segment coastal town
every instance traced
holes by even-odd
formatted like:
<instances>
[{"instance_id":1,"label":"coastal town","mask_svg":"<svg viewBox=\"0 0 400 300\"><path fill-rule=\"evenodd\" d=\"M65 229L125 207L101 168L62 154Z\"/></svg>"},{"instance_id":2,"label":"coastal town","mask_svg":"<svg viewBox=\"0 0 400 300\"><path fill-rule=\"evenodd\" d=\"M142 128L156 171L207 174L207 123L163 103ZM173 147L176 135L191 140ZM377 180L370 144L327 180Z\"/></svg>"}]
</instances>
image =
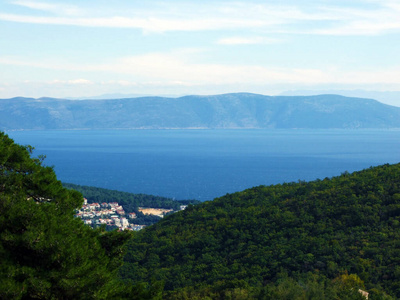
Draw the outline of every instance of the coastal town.
<instances>
[{"instance_id":1,"label":"coastal town","mask_svg":"<svg viewBox=\"0 0 400 300\"><path fill-rule=\"evenodd\" d=\"M82 219L85 224L90 226L93 228L103 225L110 229L137 231L143 229L146 225L137 224L136 220L137 216L135 212L125 212L124 207L117 202L101 203L88 203L87 199L84 197L84 205L76 212L75 216ZM157 216L163 218L166 214L174 212L172 209L152 208L143 208L139 207L138 211L144 214ZM180 210L184 210L187 206L184 205L180 206Z\"/></svg>"}]
</instances>

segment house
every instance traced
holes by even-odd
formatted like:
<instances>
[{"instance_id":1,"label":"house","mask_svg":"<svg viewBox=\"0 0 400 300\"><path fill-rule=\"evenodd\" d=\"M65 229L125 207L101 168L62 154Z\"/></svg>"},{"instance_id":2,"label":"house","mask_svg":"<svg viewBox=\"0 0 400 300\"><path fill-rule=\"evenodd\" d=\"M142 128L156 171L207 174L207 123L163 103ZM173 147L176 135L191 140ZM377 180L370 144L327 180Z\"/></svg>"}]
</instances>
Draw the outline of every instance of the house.
<instances>
[{"instance_id":1,"label":"house","mask_svg":"<svg viewBox=\"0 0 400 300\"><path fill-rule=\"evenodd\" d=\"M137 213L131 212L133 213L129 213L128 216L129 218L133 219L137 217L136 214Z\"/></svg>"},{"instance_id":2,"label":"house","mask_svg":"<svg viewBox=\"0 0 400 300\"><path fill-rule=\"evenodd\" d=\"M98 225L105 224L106 224L106 221L103 219L99 219L94 222Z\"/></svg>"},{"instance_id":3,"label":"house","mask_svg":"<svg viewBox=\"0 0 400 300\"><path fill-rule=\"evenodd\" d=\"M130 226L134 231L138 231L144 228L145 226L146 225L141 225L131 224Z\"/></svg>"},{"instance_id":4,"label":"house","mask_svg":"<svg viewBox=\"0 0 400 300\"><path fill-rule=\"evenodd\" d=\"M116 213L120 215L125 215L125 211L123 210L116 210Z\"/></svg>"},{"instance_id":5,"label":"house","mask_svg":"<svg viewBox=\"0 0 400 300\"><path fill-rule=\"evenodd\" d=\"M125 218L121 218L120 221L122 225L122 227L125 227L129 225L129 223L127 219Z\"/></svg>"},{"instance_id":6,"label":"house","mask_svg":"<svg viewBox=\"0 0 400 300\"><path fill-rule=\"evenodd\" d=\"M106 208L110 207L109 206L109 204L105 202L103 202L102 204L101 202L101 207Z\"/></svg>"}]
</instances>

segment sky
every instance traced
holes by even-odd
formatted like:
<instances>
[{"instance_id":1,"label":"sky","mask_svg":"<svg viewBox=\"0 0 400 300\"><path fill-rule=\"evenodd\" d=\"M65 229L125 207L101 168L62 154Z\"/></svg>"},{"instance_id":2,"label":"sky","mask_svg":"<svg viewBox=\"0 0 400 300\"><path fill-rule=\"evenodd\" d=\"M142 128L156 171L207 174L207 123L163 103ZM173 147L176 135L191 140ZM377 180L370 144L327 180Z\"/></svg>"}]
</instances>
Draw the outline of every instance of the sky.
<instances>
[{"instance_id":1,"label":"sky","mask_svg":"<svg viewBox=\"0 0 400 300\"><path fill-rule=\"evenodd\" d=\"M18 0L0 0L0 98L21 97L86 97L109 94L162 95L215 94L237 92L246 92L274 95L287 91L306 90L345 90L400 91L400 0L375 0L331 1L327 0L251 1L190 1L82 0L48 1Z\"/></svg>"}]
</instances>

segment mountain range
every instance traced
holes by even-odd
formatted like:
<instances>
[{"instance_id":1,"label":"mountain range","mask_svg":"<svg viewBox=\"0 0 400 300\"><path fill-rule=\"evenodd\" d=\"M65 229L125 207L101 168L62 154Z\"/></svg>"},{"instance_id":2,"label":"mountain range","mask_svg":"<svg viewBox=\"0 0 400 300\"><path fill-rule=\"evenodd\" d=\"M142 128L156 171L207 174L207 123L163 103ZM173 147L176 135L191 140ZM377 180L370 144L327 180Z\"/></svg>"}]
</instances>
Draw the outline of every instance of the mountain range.
<instances>
[{"instance_id":1,"label":"mountain range","mask_svg":"<svg viewBox=\"0 0 400 300\"><path fill-rule=\"evenodd\" d=\"M57 129L191 129L195 128L208 129L295 128L323 129L334 128L400 128L400 107L390 106L371 99L346 97L338 95L295 96L269 96L246 93L236 93L208 96L186 96L177 98L157 97L146 97L100 100L72 100L49 98L41 98L37 99L20 97L0 100L0 130L34 130Z\"/></svg>"}]
</instances>

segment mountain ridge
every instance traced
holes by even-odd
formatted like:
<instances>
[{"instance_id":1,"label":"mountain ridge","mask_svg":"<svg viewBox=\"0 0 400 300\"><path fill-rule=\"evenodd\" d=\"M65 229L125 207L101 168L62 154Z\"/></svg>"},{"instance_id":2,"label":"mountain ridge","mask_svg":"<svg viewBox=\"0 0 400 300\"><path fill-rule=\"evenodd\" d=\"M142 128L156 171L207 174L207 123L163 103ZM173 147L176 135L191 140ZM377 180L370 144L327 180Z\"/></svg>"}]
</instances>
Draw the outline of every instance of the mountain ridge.
<instances>
[{"instance_id":1,"label":"mountain ridge","mask_svg":"<svg viewBox=\"0 0 400 300\"><path fill-rule=\"evenodd\" d=\"M210 129L261 129L265 128L276 129L304 128L311 129L343 128L347 129L362 128L400 128L400 107L391 106L372 99L346 97L332 94L309 96L270 96L248 93L233 93L227 94L203 96L197 95L191 95L175 98L153 96L132 98L97 100L71 100L43 97L38 99L19 97L8 99L0 99L0 130L22 130L31 129L35 130L60 129L191 129L195 128Z\"/></svg>"}]
</instances>

